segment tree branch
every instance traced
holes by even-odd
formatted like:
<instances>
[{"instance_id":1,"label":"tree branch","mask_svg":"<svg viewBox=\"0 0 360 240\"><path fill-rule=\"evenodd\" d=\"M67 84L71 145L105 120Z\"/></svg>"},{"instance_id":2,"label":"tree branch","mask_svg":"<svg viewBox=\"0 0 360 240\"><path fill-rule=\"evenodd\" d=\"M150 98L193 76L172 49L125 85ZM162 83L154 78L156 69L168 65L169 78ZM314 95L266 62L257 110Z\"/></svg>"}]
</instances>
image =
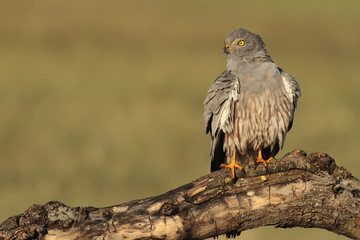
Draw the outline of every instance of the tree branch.
<instances>
[{"instance_id":1,"label":"tree branch","mask_svg":"<svg viewBox=\"0 0 360 240\"><path fill-rule=\"evenodd\" d=\"M283 228L296 227L304 227L321 228L356 239L360 239L360 182L345 169L336 165L333 159L324 153L314 153L308 156L302 151L298 150L287 154L281 159L270 162L267 169L260 165L255 169L247 169L246 174L237 172L238 180L232 180L229 169L223 169L200 178L190 183L159 196L133 201L115 206L103 208L85 207L72 208L59 202L50 202L44 205L33 205L23 213L12 217L0 224L0 239L137 239L203 239L223 234L230 236L238 235L245 230L270 225Z\"/></svg>"}]
</instances>

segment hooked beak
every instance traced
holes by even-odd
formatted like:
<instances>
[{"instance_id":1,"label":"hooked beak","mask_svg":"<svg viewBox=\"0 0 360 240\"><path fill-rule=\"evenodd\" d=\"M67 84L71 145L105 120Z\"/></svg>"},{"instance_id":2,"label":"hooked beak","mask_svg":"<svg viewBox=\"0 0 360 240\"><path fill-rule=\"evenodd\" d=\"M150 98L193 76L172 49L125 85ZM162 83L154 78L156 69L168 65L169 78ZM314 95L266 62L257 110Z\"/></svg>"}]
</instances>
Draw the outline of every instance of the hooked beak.
<instances>
[{"instance_id":1,"label":"hooked beak","mask_svg":"<svg viewBox=\"0 0 360 240\"><path fill-rule=\"evenodd\" d=\"M229 54L230 50L229 52L230 45L227 43L224 48L223 51L223 52L225 55Z\"/></svg>"}]
</instances>

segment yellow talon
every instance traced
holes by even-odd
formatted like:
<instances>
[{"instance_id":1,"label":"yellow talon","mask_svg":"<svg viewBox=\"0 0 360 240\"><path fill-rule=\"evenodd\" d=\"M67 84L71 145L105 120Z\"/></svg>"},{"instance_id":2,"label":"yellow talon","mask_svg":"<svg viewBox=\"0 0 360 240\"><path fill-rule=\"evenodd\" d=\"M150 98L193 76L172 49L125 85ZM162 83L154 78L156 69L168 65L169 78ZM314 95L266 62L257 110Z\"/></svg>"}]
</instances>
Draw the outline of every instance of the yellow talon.
<instances>
[{"instance_id":1,"label":"yellow talon","mask_svg":"<svg viewBox=\"0 0 360 240\"><path fill-rule=\"evenodd\" d=\"M241 172L242 168L242 167L236 163L235 156L235 152L234 152L231 163L227 165L228 164L221 164L220 167L231 168L232 173L232 177L234 180L235 176L235 168L238 168Z\"/></svg>"},{"instance_id":2,"label":"yellow talon","mask_svg":"<svg viewBox=\"0 0 360 240\"><path fill-rule=\"evenodd\" d=\"M258 157L256 162L259 163L263 163L264 166L267 167L267 162L268 164L271 160L275 160L274 159L273 157L268 158L270 159L264 160L262 157L261 149L259 149L258 153Z\"/></svg>"}]
</instances>

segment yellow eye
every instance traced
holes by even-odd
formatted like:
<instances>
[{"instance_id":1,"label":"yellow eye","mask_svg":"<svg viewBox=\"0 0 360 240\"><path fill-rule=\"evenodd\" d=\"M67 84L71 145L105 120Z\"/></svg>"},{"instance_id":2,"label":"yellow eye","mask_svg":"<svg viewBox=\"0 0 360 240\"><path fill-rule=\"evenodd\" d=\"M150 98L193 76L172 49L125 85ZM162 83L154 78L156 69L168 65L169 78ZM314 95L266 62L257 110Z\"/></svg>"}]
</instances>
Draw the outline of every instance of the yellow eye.
<instances>
[{"instance_id":1,"label":"yellow eye","mask_svg":"<svg viewBox=\"0 0 360 240\"><path fill-rule=\"evenodd\" d=\"M242 40L238 42L238 45L241 46L245 45L245 41Z\"/></svg>"}]
</instances>

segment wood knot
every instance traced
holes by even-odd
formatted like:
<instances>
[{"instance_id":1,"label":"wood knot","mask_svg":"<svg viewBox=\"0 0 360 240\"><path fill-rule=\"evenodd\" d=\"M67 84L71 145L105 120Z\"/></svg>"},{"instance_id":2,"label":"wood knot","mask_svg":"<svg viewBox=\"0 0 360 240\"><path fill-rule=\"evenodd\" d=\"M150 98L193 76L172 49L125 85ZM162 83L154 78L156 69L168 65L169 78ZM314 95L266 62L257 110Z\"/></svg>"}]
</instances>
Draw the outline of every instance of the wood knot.
<instances>
[{"instance_id":1,"label":"wood knot","mask_svg":"<svg viewBox=\"0 0 360 240\"><path fill-rule=\"evenodd\" d=\"M44 207L40 205L35 204L31 206L30 206L20 218L19 221L19 226L29 226L33 224L37 224L41 225L46 223L46 215L47 213Z\"/></svg>"},{"instance_id":2,"label":"wood knot","mask_svg":"<svg viewBox=\"0 0 360 240\"><path fill-rule=\"evenodd\" d=\"M313 153L308 156L308 158L312 164L313 164L322 171L326 171L330 174L333 174L334 170L336 166L334 159L327 154L322 152L316 152L318 153Z\"/></svg>"},{"instance_id":3,"label":"wood knot","mask_svg":"<svg viewBox=\"0 0 360 240\"><path fill-rule=\"evenodd\" d=\"M107 209L103 211L102 216L106 219L111 219L113 215L111 211Z\"/></svg>"},{"instance_id":4,"label":"wood knot","mask_svg":"<svg viewBox=\"0 0 360 240\"><path fill-rule=\"evenodd\" d=\"M53 209L47 213L48 220L50 225L56 225L63 228L69 228L72 224L78 220L78 212L74 209L63 204L61 204L57 206L59 207Z\"/></svg>"},{"instance_id":5,"label":"wood knot","mask_svg":"<svg viewBox=\"0 0 360 240\"><path fill-rule=\"evenodd\" d=\"M178 208L178 202L174 201L169 201L164 203L159 210L159 215L169 215L167 216L173 215L177 213L178 213L179 209Z\"/></svg>"}]
</instances>

